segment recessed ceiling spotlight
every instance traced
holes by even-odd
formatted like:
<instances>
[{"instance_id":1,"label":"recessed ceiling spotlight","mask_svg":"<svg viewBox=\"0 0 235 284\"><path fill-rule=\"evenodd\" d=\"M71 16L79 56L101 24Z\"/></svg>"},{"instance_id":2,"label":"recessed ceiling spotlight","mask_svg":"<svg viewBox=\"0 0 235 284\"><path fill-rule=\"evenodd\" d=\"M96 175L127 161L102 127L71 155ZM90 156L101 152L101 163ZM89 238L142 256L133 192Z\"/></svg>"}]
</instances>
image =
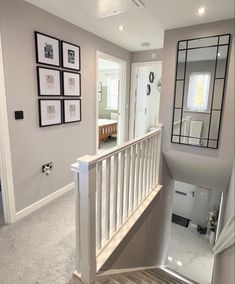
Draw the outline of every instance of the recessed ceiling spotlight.
<instances>
[{"instance_id":1,"label":"recessed ceiling spotlight","mask_svg":"<svg viewBox=\"0 0 235 284\"><path fill-rule=\"evenodd\" d=\"M197 13L198 16L201 16L205 14L206 10L206 8L202 6L203 7L198 8Z\"/></svg>"},{"instance_id":2,"label":"recessed ceiling spotlight","mask_svg":"<svg viewBox=\"0 0 235 284\"><path fill-rule=\"evenodd\" d=\"M152 44L149 42L144 42L140 45L143 47L148 47Z\"/></svg>"},{"instance_id":3,"label":"recessed ceiling spotlight","mask_svg":"<svg viewBox=\"0 0 235 284\"><path fill-rule=\"evenodd\" d=\"M126 28L122 25L119 25L118 28L119 31L122 31Z\"/></svg>"},{"instance_id":4,"label":"recessed ceiling spotlight","mask_svg":"<svg viewBox=\"0 0 235 284\"><path fill-rule=\"evenodd\" d=\"M177 262L176 262L178 266L182 266L183 265L181 261L177 260Z\"/></svg>"}]
</instances>

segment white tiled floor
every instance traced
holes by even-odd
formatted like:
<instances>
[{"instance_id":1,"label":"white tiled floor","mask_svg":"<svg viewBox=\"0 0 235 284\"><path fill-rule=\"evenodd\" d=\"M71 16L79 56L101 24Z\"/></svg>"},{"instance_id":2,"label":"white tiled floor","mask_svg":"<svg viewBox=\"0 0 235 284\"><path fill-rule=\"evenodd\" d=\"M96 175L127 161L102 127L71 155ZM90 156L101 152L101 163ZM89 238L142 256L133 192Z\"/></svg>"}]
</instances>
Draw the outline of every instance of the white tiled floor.
<instances>
[{"instance_id":1,"label":"white tiled floor","mask_svg":"<svg viewBox=\"0 0 235 284\"><path fill-rule=\"evenodd\" d=\"M173 270L201 284L210 284L211 280L214 258L213 252L211 247L209 243L209 239L205 235L201 235L195 230L197 229L191 226L191 225L187 228L172 223L172 228L170 248L168 256L168 266Z\"/></svg>"}]
</instances>

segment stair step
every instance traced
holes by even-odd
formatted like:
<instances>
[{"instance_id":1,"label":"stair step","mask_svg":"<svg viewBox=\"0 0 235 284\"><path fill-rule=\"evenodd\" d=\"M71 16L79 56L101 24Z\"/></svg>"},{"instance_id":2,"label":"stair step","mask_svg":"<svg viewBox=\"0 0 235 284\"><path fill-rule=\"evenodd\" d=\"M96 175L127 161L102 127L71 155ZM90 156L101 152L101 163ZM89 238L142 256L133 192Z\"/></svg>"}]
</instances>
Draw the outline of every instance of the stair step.
<instances>
[{"instance_id":1,"label":"stair step","mask_svg":"<svg viewBox=\"0 0 235 284\"><path fill-rule=\"evenodd\" d=\"M100 275L97 280L99 284L196 284L196 283L185 278L181 277L179 278L172 274L172 272L166 270L166 269L157 268L155 269L150 269L127 272L120 273L108 275Z\"/></svg>"}]
</instances>

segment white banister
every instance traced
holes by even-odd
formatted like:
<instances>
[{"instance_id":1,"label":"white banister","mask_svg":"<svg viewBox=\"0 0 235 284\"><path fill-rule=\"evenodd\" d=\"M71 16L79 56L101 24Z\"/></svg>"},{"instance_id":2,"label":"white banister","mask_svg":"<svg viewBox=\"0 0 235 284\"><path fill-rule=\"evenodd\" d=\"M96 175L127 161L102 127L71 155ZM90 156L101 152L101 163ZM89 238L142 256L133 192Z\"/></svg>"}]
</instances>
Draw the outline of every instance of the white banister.
<instances>
[{"instance_id":1,"label":"white banister","mask_svg":"<svg viewBox=\"0 0 235 284\"><path fill-rule=\"evenodd\" d=\"M76 273L81 279L83 284L90 284L95 283L96 273L105 262L112 252L112 251L124 237L124 232L127 232L137 220L157 194L161 188L159 184L160 159L161 151L161 128L152 130L152 131L140 137L127 142L108 151L94 156L85 156L80 158L71 167L75 173L76 223Z\"/></svg>"},{"instance_id":2,"label":"white banister","mask_svg":"<svg viewBox=\"0 0 235 284\"><path fill-rule=\"evenodd\" d=\"M90 164L92 157L86 156L81 159L82 160L78 159L78 165L72 167L72 170L79 174L79 181L80 205L78 206L76 212L79 207L80 221L80 233L79 231L80 239L80 253L78 257L80 260L80 267L76 267L77 272L81 274L82 283L87 284L91 284L95 283L96 275L96 214L95 191L96 193L96 164Z\"/></svg>"}]
</instances>

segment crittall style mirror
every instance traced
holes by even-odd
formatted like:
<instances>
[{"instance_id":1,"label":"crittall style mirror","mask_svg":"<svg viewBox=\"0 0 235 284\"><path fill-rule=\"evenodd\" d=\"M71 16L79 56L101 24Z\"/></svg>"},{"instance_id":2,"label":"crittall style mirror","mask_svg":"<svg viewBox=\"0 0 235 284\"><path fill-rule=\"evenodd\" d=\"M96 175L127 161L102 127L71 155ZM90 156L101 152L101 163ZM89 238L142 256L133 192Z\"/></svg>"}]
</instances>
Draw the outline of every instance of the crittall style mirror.
<instances>
[{"instance_id":1,"label":"crittall style mirror","mask_svg":"<svg viewBox=\"0 0 235 284\"><path fill-rule=\"evenodd\" d=\"M217 149L218 147L224 97L227 71L230 42L230 34L221 35L180 41L178 43L174 102L172 128L172 134L171 139L172 143L186 144L201 147Z\"/></svg>"}]
</instances>

